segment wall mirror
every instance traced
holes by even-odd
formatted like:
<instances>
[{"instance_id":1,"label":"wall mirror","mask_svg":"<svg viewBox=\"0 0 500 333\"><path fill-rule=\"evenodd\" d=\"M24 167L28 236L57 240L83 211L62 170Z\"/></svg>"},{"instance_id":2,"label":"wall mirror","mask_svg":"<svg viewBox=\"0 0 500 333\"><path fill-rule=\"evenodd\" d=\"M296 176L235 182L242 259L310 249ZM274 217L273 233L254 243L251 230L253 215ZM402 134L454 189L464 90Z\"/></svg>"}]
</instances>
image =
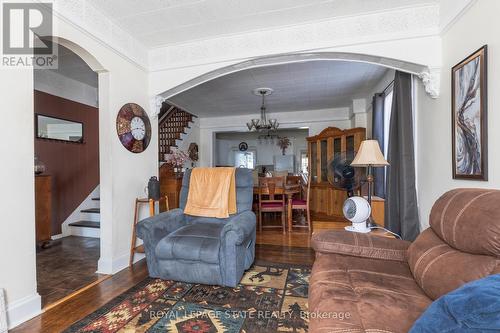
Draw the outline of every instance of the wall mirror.
<instances>
[{"instance_id":1,"label":"wall mirror","mask_svg":"<svg viewBox=\"0 0 500 333\"><path fill-rule=\"evenodd\" d=\"M46 139L74 142L77 143L83 143L83 123L54 117L37 114L36 117L36 134L37 138Z\"/></svg>"}]
</instances>

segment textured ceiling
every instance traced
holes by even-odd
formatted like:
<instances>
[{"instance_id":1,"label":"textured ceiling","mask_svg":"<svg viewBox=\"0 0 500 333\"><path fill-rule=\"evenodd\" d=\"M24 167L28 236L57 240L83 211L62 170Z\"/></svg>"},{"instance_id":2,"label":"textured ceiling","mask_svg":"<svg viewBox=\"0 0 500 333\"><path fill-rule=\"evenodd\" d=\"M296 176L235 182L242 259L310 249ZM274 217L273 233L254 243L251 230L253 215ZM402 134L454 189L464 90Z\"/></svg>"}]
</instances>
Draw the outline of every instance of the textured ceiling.
<instances>
[{"instance_id":1,"label":"textured ceiling","mask_svg":"<svg viewBox=\"0 0 500 333\"><path fill-rule=\"evenodd\" d=\"M399 8L439 3L439 0L290 0L89 0L95 7L109 17L117 24L147 46L152 47L158 47L166 45L221 36L288 26L321 20L366 14Z\"/></svg>"},{"instance_id":2,"label":"textured ceiling","mask_svg":"<svg viewBox=\"0 0 500 333\"><path fill-rule=\"evenodd\" d=\"M254 114L259 112L261 98L251 93L255 88L268 87L274 89L274 93L266 99L268 112L275 112L312 110L350 106L353 98L365 97L382 78L388 70L381 66L363 63L340 61L309 61L311 62L295 63L249 69L234 73L209 81L184 92L169 98L172 103L198 116L207 117L234 115Z\"/></svg>"}]
</instances>

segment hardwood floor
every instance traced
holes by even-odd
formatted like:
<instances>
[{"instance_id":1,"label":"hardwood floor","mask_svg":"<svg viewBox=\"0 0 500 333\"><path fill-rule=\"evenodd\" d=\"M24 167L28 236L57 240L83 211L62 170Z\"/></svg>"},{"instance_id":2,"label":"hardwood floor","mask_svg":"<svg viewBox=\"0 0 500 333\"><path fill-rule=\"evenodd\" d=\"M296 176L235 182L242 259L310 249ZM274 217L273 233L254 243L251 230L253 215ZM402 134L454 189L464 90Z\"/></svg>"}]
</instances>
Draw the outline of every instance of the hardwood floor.
<instances>
[{"instance_id":1,"label":"hardwood floor","mask_svg":"<svg viewBox=\"0 0 500 333\"><path fill-rule=\"evenodd\" d=\"M81 237L69 236L53 241L51 247L47 249L38 250L36 255L37 271L37 290L42 299L42 308L63 298L86 286L91 284L105 277L105 275L96 273L97 267L97 263L100 253L100 240L96 238Z\"/></svg>"},{"instance_id":2,"label":"hardwood floor","mask_svg":"<svg viewBox=\"0 0 500 333\"><path fill-rule=\"evenodd\" d=\"M73 323L83 318L141 281L148 276L145 260L141 260L131 268L127 268L99 283L81 292L77 295L47 310L40 315L10 331L16 333L24 333L47 332L54 333L62 331ZM256 260L282 263L313 264L315 252L310 247L310 235L306 230L300 229L284 235L278 230L267 230L257 235ZM326 229L341 229L346 223L317 222L313 224L315 230Z\"/></svg>"}]
</instances>

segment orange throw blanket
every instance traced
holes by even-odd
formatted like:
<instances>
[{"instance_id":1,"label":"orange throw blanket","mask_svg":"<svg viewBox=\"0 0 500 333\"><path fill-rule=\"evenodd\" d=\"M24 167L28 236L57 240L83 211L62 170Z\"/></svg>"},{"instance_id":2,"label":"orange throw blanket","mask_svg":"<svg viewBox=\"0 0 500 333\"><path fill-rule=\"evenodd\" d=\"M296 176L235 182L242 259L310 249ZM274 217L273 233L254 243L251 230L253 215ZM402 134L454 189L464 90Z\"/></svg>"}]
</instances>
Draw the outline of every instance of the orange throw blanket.
<instances>
[{"instance_id":1,"label":"orange throw blanket","mask_svg":"<svg viewBox=\"0 0 500 333\"><path fill-rule=\"evenodd\" d=\"M229 217L229 215L237 212L236 201L235 168L231 167L219 167L215 168L194 168L191 173L188 197L184 213L189 215L206 217L225 218Z\"/></svg>"}]
</instances>

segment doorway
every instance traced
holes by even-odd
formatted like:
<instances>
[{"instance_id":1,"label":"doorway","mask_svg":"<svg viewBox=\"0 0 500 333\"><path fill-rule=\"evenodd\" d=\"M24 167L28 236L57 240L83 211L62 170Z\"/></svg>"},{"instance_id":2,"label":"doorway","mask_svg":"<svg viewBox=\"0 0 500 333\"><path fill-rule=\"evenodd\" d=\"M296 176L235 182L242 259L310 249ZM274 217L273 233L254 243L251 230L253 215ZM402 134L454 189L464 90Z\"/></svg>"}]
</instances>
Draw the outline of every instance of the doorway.
<instances>
[{"instance_id":1,"label":"doorway","mask_svg":"<svg viewBox=\"0 0 500 333\"><path fill-rule=\"evenodd\" d=\"M100 256L100 201L98 75L88 66L86 62L70 49L53 42L58 51L58 69L34 69L34 109L35 131L34 135L35 157L35 188L37 263L37 287L44 308L56 304L81 289L102 279L105 275L97 274L97 263Z\"/></svg>"}]
</instances>

